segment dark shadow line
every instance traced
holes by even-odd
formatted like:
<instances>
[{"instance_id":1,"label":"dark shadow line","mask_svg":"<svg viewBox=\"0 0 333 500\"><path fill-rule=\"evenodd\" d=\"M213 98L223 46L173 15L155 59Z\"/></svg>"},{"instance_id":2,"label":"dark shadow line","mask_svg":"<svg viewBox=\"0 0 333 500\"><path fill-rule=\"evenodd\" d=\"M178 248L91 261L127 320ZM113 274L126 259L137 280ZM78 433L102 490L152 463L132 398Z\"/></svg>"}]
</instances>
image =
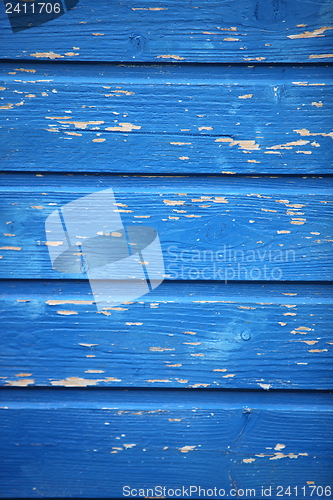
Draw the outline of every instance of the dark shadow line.
<instances>
[{"instance_id":1,"label":"dark shadow line","mask_svg":"<svg viewBox=\"0 0 333 500\"><path fill-rule=\"evenodd\" d=\"M321 61L313 62L301 62L297 61L293 62L272 61L260 62L251 61L243 62L202 62L198 61L188 62L180 62L176 61L172 62L168 61L141 61L125 60L109 61L99 60L99 61L87 59L81 60L67 60L61 61L44 59L46 60L40 60L19 58L15 59L9 58L0 58L0 63L27 63L37 65L47 64L51 66L62 65L80 65L84 66L89 65L93 66L104 65L112 66L143 67L151 66L152 67L175 67L190 67L194 66L207 67L231 67L235 66L240 67L260 67L313 67L324 66L329 67L333 66L333 63L329 61L325 62Z\"/></svg>"},{"instance_id":2,"label":"dark shadow line","mask_svg":"<svg viewBox=\"0 0 333 500\"><path fill-rule=\"evenodd\" d=\"M227 285L233 286L242 285L276 285L287 286L308 285L309 287L313 285L322 286L329 286L333 287L333 281L329 280L311 280L307 281L301 280L299 281L291 280L227 280ZM59 283L66 284L78 284L89 283L89 279L75 279L63 279L55 278L57 279L47 278L13 278L10 277L6 278L0 278L0 283L44 283L50 285ZM173 283L184 286L191 284L200 285L205 284L210 286L217 285L225 286L225 280L174 280L165 278L163 285L169 286ZM113 280L106 280L109 282Z\"/></svg>"}]
</instances>

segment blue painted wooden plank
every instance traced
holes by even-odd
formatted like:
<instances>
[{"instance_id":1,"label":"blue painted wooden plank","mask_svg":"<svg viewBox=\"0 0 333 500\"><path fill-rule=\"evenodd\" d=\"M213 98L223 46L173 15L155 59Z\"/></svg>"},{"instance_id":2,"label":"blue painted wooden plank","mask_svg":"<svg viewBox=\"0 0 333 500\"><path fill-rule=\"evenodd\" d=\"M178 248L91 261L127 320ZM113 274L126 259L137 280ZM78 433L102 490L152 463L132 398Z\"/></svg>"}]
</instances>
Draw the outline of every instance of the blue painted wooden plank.
<instances>
[{"instance_id":1,"label":"blue painted wooden plank","mask_svg":"<svg viewBox=\"0 0 333 500\"><path fill-rule=\"evenodd\" d=\"M332 0L317 0L309 3L299 0L279 2L272 0L229 0L224 2L203 0L197 6L190 2L178 2L174 0L147 0L140 2L114 0L111 6L107 0L101 0L92 7L88 0L80 0L77 6L62 16L40 26L13 33L5 9L4 2L1 2L1 57L16 59L39 59L99 61L210 62L239 62L256 61L273 62L330 61L332 56L331 42L333 18ZM25 25L37 22L38 13L26 17Z\"/></svg>"},{"instance_id":2,"label":"blue painted wooden plank","mask_svg":"<svg viewBox=\"0 0 333 500\"><path fill-rule=\"evenodd\" d=\"M152 292L129 303L102 311L97 311L88 282L8 282L0 282L0 296L2 315L2 364L0 383L6 386L27 386L38 385L80 387L100 386L159 387L210 387L261 389L331 389L332 303L332 285L272 284L251 284L165 283Z\"/></svg>"},{"instance_id":3,"label":"blue painted wooden plank","mask_svg":"<svg viewBox=\"0 0 333 500\"><path fill-rule=\"evenodd\" d=\"M206 66L203 72L196 66L157 66L81 65L27 64L9 63L3 65L0 80L1 153L3 170L48 171L73 171L129 173L280 173L332 173L332 77L330 68L324 66L314 67L256 66L246 67Z\"/></svg>"},{"instance_id":4,"label":"blue painted wooden plank","mask_svg":"<svg viewBox=\"0 0 333 500\"><path fill-rule=\"evenodd\" d=\"M55 269L50 259L48 247L64 245L57 234L45 233L45 222L48 216L63 205L90 194L112 188L118 205L114 210L121 218L119 224L128 227L150 226L157 231L162 249L165 273L159 259L153 258L149 264L149 270L171 280L236 280L301 281L330 280L332 276L332 221L331 215L332 192L332 178L235 176L209 177L180 177L65 175L3 174L1 191L3 200L2 227L0 242L1 278L80 279L87 277L86 273L81 273L75 263L74 272L65 273ZM98 199L93 202L91 209L105 210ZM130 277L141 278L141 266L138 273L133 271Z\"/></svg>"},{"instance_id":5,"label":"blue painted wooden plank","mask_svg":"<svg viewBox=\"0 0 333 500\"><path fill-rule=\"evenodd\" d=\"M158 489L149 492L146 488L166 487L166 498L172 497L171 489L194 486L214 490L211 494L192 490L192 498L231 498L236 495L233 489L256 489L245 497L263 498L261 488L272 488L270 498L278 499L278 486L298 488L303 498L312 498L311 493L321 492L320 486L329 486L331 477L332 423L331 395L317 393L299 394L242 392L238 393L199 391L103 391L51 390L38 391L26 390L1 390L1 424L2 498L76 497L119 498L132 489L144 489L140 496L158 496Z\"/></svg>"}]
</instances>

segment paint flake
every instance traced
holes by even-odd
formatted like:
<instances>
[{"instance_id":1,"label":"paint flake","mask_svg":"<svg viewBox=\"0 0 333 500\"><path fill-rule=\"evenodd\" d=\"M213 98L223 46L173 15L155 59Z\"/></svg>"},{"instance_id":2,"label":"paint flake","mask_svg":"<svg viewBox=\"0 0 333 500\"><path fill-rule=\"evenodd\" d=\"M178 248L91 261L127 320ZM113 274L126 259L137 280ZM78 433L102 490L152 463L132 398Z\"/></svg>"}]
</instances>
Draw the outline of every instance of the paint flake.
<instances>
[{"instance_id":1,"label":"paint flake","mask_svg":"<svg viewBox=\"0 0 333 500\"><path fill-rule=\"evenodd\" d=\"M188 453L189 451L193 451L196 447L196 445L192 446L190 446L186 445L188 446L184 446L180 448L179 447L179 451L181 451L183 453Z\"/></svg>"},{"instance_id":2,"label":"paint flake","mask_svg":"<svg viewBox=\"0 0 333 500\"><path fill-rule=\"evenodd\" d=\"M64 56L55 53L51 51L49 52L38 52L31 54L30 55L30 56L38 58L45 58L54 59L63 58Z\"/></svg>"},{"instance_id":3,"label":"paint flake","mask_svg":"<svg viewBox=\"0 0 333 500\"><path fill-rule=\"evenodd\" d=\"M331 27L324 26L324 27L316 29L313 31L306 31L302 33L294 35L287 35L287 38L293 39L306 38L310 38L326 36L322 34L325 32L325 31L333 29L332 25Z\"/></svg>"},{"instance_id":4,"label":"paint flake","mask_svg":"<svg viewBox=\"0 0 333 500\"><path fill-rule=\"evenodd\" d=\"M68 377L68 378L56 381L51 381L51 385L55 386L76 387L86 387L92 385L92 386L97 385L98 382L106 382L111 381L116 382L120 382L121 380L114 377L108 377L104 379L86 379L78 377Z\"/></svg>"},{"instance_id":5,"label":"paint flake","mask_svg":"<svg viewBox=\"0 0 333 500\"><path fill-rule=\"evenodd\" d=\"M184 60L186 58L182 57L181 57L177 55L161 55L157 56L157 58L168 59L180 60Z\"/></svg>"},{"instance_id":6,"label":"paint flake","mask_svg":"<svg viewBox=\"0 0 333 500\"><path fill-rule=\"evenodd\" d=\"M119 126L108 127L104 130L111 131L130 132L133 130L138 130L142 128L141 126L134 125L130 123L126 122L121 122L123 123L119 123Z\"/></svg>"},{"instance_id":7,"label":"paint flake","mask_svg":"<svg viewBox=\"0 0 333 500\"><path fill-rule=\"evenodd\" d=\"M0 247L1 250L12 250L19 251L23 248L22 247L6 246L2 246L4 247Z\"/></svg>"},{"instance_id":8,"label":"paint flake","mask_svg":"<svg viewBox=\"0 0 333 500\"><path fill-rule=\"evenodd\" d=\"M77 315L78 313L79 312L68 310L59 310L58 309L57 314L62 315L67 315L65 316L73 315Z\"/></svg>"}]
</instances>

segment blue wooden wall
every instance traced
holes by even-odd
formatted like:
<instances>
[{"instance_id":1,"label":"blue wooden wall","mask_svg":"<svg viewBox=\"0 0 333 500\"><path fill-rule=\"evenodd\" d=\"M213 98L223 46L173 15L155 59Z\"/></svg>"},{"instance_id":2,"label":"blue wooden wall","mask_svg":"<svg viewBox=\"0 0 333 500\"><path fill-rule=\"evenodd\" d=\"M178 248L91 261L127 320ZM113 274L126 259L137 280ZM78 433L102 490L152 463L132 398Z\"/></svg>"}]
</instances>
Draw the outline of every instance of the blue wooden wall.
<instances>
[{"instance_id":1,"label":"blue wooden wall","mask_svg":"<svg viewBox=\"0 0 333 500\"><path fill-rule=\"evenodd\" d=\"M0 84L1 200L0 223L1 396L0 498L140 498L326 498L333 497L332 340L332 109L333 0L185 0L112 0L48 2L52 17L35 17L42 3L0 2ZM163 283L147 294L99 310L86 273L79 272L77 264L70 272L58 272L48 254L64 243L45 232L45 221L58 209L81 198L112 188L118 213L125 228L152 227L159 237L164 263ZM155 277L162 266L158 258L144 264ZM28 21L23 9L31 9ZM128 291L134 286L128 276Z\"/></svg>"}]
</instances>

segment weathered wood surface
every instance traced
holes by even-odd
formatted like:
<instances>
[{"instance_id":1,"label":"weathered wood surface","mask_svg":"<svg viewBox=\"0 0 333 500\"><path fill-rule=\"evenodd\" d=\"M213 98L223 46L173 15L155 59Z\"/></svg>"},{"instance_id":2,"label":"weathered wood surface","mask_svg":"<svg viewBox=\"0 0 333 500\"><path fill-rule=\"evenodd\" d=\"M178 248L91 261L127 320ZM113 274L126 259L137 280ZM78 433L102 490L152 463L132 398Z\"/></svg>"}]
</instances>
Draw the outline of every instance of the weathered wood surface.
<instances>
[{"instance_id":1,"label":"weathered wood surface","mask_svg":"<svg viewBox=\"0 0 333 500\"><path fill-rule=\"evenodd\" d=\"M63 205L88 194L112 187L117 204L114 211L119 213L124 227L147 226L154 228L158 232L163 254L166 280L264 280L268 281L287 280L303 281L330 280L332 276L332 178L292 177L236 177L232 176L210 177L171 177L117 176L25 174L3 174L1 191L3 211L1 215L0 262L2 278L83 279L85 274L59 272L53 268L49 256L48 248L51 244L60 245L59 236L54 235L55 242L46 240L45 221L52 212ZM157 262L151 261L149 269L154 270ZM52 240L52 234L47 238Z\"/></svg>"},{"instance_id":2,"label":"weathered wood surface","mask_svg":"<svg viewBox=\"0 0 333 500\"><path fill-rule=\"evenodd\" d=\"M136 489L145 488L145 493L137 496L155 496L146 489L164 485L171 492L164 497L172 497L171 489L194 486L209 489L225 489L225 498L235 497L234 489L256 489L243 498L264 498L260 489L272 487L270 498L278 499L278 486L283 486L283 493L290 485L291 497L296 499L294 487L298 487L298 498L326 498L317 487L331 485L332 399L329 394L310 393L306 395L282 392L257 394L251 392L229 393L217 391L156 391L50 390L14 390L2 391L1 412L2 441L1 454L3 458L1 497L83 497L98 498L123 497L124 486ZM192 491L192 498L222 498L214 493L206 494Z\"/></svg>"},{"instance_id":3,"label":"weathered wood surface","mask_svg":"<svg viewBox=\"0 0 333 500\"><path fill-rule=\"evenodd\" d=\"M332 213L332 144L332 62L333 0L233 0L200 2L103 0L94 3L80 0L74 9L49 22L23 31L12 31L4 3L0 1L0 143L1 167L0 296L1 326L0 385L1 441L0 498L76 497L117 498L138 496L154 497L154 486L205 488L206 492L193 491L192 498L293 498L324 499L332 494L332 408L330 356L332 344ZM57 272L50 260L48 248L61 248L61 242L46 239L45 222L49 215L71 201L112 187L117 211L125 228L149 226L158 232L163 253L166 281L147 295L99 310L86 274ZM158 263L143 262L147 279ZM206 490L224 489L220 496Z\"/></svg>"},{"instance_id":4,"label":"weathered wood surface","mask_svg":"<svg viewBox=\"0 0 333 500\"><path fill-rule=\"evenodd\" d=\"M141 2L100 0L92 5L88 0L81 0L76 7L61 17L40 26L16 33L12 32L5 10L4 2L0 2L2 39L0 57L16 59L47 59L77 61L133 61L211 62L220 63L256 61L263 62L314 62L330 61L332 57L332 38L333 10L331 0L317 0L311 3L300 0L281 2L270 0L203 1L199 2L168 0L155 1L147 0ZM27 18L27 24L32 20Z\"/></svg>"},{"instance_id":5,"label":"weathered wood surface","mask_svg":"<svg viewBox=\"0 0 333 500\"><path fill-rule=\"evenodd\" d=\"M195 66L163 66L83 65L8 63L2 65L0 84L1 154L3 170L138 173L287 173L331 173L333 144L332 119L332 68L322 66L287 67L283 66L230 66L204 66L201 71Z\"/></svg>"},{"instance_id":6,"label":"weathered wood surface","mask_svg":"<svg viewBox=\"0 0 333 500\"><path fill-rule=\"evenodd\" d=\"M77 386L192 387L264 389L328 389L332 388L331 361L333 308L332 285L265 284L241 284L165 283L152 292L131 303L97 312L88 282L1 282L0 307L2 314L2 348L0 382L6 386L22 386L41 385L73 387Z\"/></svg>"}]
</instances>

